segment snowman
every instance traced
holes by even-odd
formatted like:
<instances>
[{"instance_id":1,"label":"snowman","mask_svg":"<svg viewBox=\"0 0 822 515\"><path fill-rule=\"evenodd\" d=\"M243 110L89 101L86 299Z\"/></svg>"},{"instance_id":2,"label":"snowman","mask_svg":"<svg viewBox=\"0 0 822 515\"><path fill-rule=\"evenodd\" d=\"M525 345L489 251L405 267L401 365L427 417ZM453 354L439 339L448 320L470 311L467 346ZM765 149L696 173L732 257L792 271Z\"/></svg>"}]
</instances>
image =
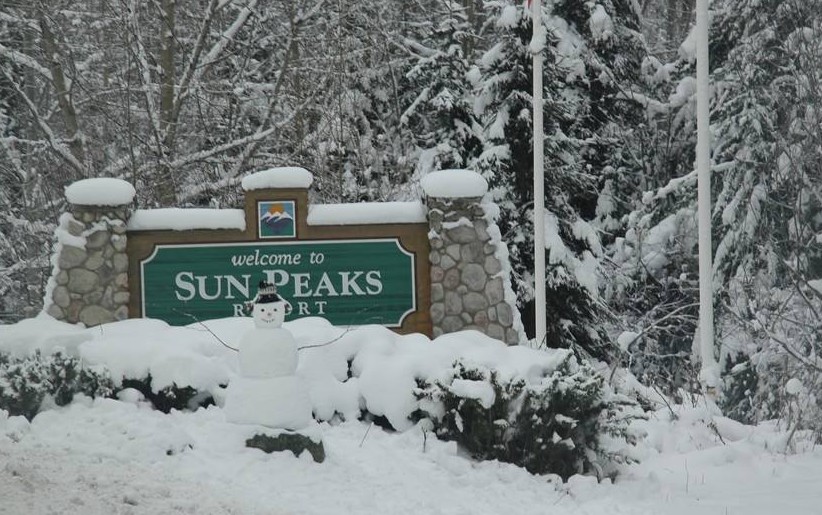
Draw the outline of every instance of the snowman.
<instances>
[{"instance_id":1,"label":"snowman","mask_svg":"<svg viewBox=\"0 0 822 515\"><path fill-rule=\"evenodd\" d=\"M296 430L306 428L312 421L312 408L305 383L295 375L298 361L296 342L290 332L281 326L291 305L278 295L275 286L261 281L258 293L253 302L253 319L255 327L244 334L239 345L239 376L231 380L226 393L225 412L227 421L242 424L256 424L278 429Z\"/></svg>"}]
</instances>

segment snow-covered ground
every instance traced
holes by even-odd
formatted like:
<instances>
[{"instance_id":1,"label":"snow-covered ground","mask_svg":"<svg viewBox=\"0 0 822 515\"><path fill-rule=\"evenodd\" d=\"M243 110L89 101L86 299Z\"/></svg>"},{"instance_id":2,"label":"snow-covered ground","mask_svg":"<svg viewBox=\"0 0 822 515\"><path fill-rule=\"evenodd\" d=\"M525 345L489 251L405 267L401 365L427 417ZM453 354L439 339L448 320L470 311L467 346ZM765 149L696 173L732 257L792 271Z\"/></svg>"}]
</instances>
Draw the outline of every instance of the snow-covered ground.
<instances>
[{"instance_id":1,"label":"snow-covered ground","mask_svg":"<svg viewBox=\"0 0 822 515\"><path fill-rule=\"evenodd\" d=\"M637 448L641 463L625 466L614 484L576 475L564 484L551 477L534 476L513 465L469 460L451 443L426 437L418 425L396 434L359 421L321 425L327 457L323 464L287 453L268 455L243 445L256 428L227 423L222 409L216 406L191 412L158 413L136 395L125 395L123 400L79 398L72 405L41 412L32 422L0 412L0 514L148 514L185 513L208 514L495 514L712 514L721 515L822 514L822 451L805 445L795 435L789 447L785 433L771 423L753 427L737 424L702 406L673 406L676 417L665 407L637 425L646 435ZM0 348L20 353L24 340L42 348L56 344L102 359L100 332L137 346L141 338L156 356L174 357L178 363L197 346L210 376L222 375L220 362L230 363L232 351L193 344L172 353L161 350L177 346L182 331L149 321L113 324L97 330L77 330L41 321L21 327L0 326ZM337 334L326 325L309 321L287 324L301 342L324 341ZM378 329L347 332L328 348L386 336ZM227 340L246 322L232 321L214 324L215 333ZM120 367L138 367L145 357L134 347L129 355L122 348ZM487 341L474 332L457 337L461 347L475 339L478 347L488 347ZM441 343L411 338L416 345ZM197 338L212 337L198 330Z\"/></svg>"}]
</instances>

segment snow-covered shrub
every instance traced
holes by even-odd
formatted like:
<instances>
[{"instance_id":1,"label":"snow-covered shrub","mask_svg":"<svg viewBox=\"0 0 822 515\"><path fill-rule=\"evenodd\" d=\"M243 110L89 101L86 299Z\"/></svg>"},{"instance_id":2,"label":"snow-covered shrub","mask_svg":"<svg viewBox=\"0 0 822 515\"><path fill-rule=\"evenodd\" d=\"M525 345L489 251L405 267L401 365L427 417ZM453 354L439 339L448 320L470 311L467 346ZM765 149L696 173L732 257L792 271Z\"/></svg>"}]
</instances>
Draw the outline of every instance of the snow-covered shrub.
<instances>
[{"instance_id":1,"label":"snow-covered shrub","mask_svg":"<svg viewBox=\"0 0 822 515\"><path fill-rule=\"evenodd\" d=\"M71 402L75 394L80 393L93 397L110 396L113 392L113 385L107 371L100 369L91 369L82 367L79 360L59 353L44 355L39 352L25 358L11 358L0 354L0 409L7 411L12 416L21 415L31 420L40 410L47 398L52 400L59 407Z\"/></svg>"},{"instance_id":2,"label":"snow-covered shrub","mask_svg":"<svg viewBox=\"0 0 822 515\"><path fill-rule=\"evenodd\" d=\"M504 461L519 465L536 474L554 473L566 478L578 473L611 473L611 463L627 459L621 452L600 446L600 438L606 434L627 439L627 423L631 417L624 417L624 405L637 406L625 397L615 396L605 384L604 379L587 362L580 362L570 353L559 366L543 375L538 381L527 381L523 376L504 379L493 369L461 360L456 361L448 379L430 382L420 381L416 394L420 401L420 416L427 416L433 421L436 434L445 439L456 441L475 458Z\"/></svg>"},{"instance_id":3,"label":"snow-covered shrub","mask_svg":"<svg viewBox=\"0 0 822 515\"><path fill-rule=\"evenodd\" d=\"M810 288L799 286L782 289L750 281L745 286L750 289L738 295L725 307L737 317L726 322L724 345L727 355L720 405L724 414L743 423L756 424L766 420L778 419L785 427L813 431L822 434L822 368L818 357L822 347L822 336L820 332L822 300L816 297Z\"/></svg>"},{"instance_id":4,"label":"snow-covered shrub","mask_svg":"<svg viewBox=\"0 0 822 515\"><path fill-rule=\"evenodd\" d=\"M195 410L199 407L213 404L213 396L207 392L201 392L190 386L179 386L175 383L161 388L157 392L152 389L152 375L141 378L122 378L122 387L118 391L130 388L137 390L150 402L154 408L168 414L172 409L179 410Z\"/></svg>"},{"instance_id":5,"label":"snow-covered shrub","mask_svg":"<svg viewBox=\"0 0 822 515\"><path fill-rule=\"evenodd\" d=\"M626 367L645 385L653 384L663 393L681 402L680 391L689 391L698 384L697 371L692 360L692 346L698 320L698 279L695 258L697 250L695 212L687 208L679 209L675 214L659 219L649 206L649 213L640 211L628 216L626 236L617 238L611 248L613 263L617 265L614 271L614 278L604 296L619 315L619 329L629 328L617 337L621 365Z\"/></svg>"},{"instance_id":6,"label":"snow-covered shrub","mask_svg":"<svg viewBox=\"0 0 822 515\"><path fill-rule=\"evenodd\" d=\"M539 349L508 345L473 330L444 335L432 340L421 334L399 335L379 325L342 329L317 318L305 318L286 323L300 346L297 374L305 381L316 421L370 420L400 432L410 430L422 416L437 420L442 434L448 437L445 427L455 436L459 418L472 428L470 433L477 456L505 459L539 472L553 469L566 476L582 469L608 473L606 463L623 455L627 425L622 409L626 406L638 408L631 400L618 398L589 364L579 362L569 349ZM134 319L86 329L55 321L38 320L0 327L0 352L20 360L39 351L44 357L61 348L77 354L69 363L106 369L107 393L97 386L82 391L89 395L116 395L123 399L148 399L158 411L193 409L211 402L223 407L226 386L238 372L237 353L230 349L252 325L249 319L236 317L203 322L190 327L172 327L158 320ZM15 379L15 388L32 397L29 410L32 417L47 394L53 395L41 373L30 380ZM497 420L511 427L497 435ZM555 435L573 446L565 449L555 441ZM545 448L532 449L537 438L543 438ZM19 414L20 408L9 409L0 401L0 407ZM479 399L478 403L460 402L464 399Z\"/></svg>"}]
</instances>

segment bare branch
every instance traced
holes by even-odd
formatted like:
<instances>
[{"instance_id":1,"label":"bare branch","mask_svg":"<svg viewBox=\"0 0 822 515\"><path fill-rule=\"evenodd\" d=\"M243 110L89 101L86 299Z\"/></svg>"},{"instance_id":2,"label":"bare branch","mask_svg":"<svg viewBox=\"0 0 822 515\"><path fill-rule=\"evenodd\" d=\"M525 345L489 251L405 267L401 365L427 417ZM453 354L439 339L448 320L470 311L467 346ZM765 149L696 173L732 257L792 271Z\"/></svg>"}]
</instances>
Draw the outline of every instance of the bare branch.
<instances>
[{"instance_id":1,"label":"bare branch","mask_svg":"<svg viewBox=\"0 0 822 515\"><path fill-rule=\"evenodd\" d=\"M32 115L37 125L46 136L46 140L52 150L72 167L77 172L82 176L85 171L83 164L78 160L68 147L57 138L51 128L39 113L33 101L29 98L7 70L2 69L3 74L12 86L17 94L22 98Z\"/></svg>"},{"instance_id":2,"label":"bare branch","mask_svg":"<svg viewBox=\"0 0 822 515\"><path fill-rule=\"evenodd\" d=\"M125 23L130 35L134 38L133 44L128 46L136 61L143 87L142 89L146 105L146 113L148 117L157 149L157 154L161 159L165 159L165 151L163 147L163 138L161 134L160 124L157 115L156 107L152 93L153 88L150 73L150 68L145 47L142 41L139 25L137 18L137 0L129 0L124 13L125 19Z\"/></svg>"}]
</instances>

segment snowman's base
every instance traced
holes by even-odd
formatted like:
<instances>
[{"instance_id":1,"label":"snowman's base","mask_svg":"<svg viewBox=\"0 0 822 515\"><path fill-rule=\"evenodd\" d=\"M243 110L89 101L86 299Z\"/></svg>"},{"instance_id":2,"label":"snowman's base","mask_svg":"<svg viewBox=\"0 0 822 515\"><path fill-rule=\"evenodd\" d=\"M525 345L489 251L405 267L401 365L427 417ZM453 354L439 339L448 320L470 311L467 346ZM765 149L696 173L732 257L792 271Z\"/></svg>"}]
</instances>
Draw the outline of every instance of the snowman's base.
<instances>
[{"instance_id":1,"label":"snowman's base","mask_svg":"<svg viewBox=\"0 0 822 515\"><path fill-rule=\"evenodd\" d=\"M307 431L305 434L297 431L283 430L275 434L270 434L258 433L246 441L246 446L252 448L257 448L267 453L289 451L298 457L305 451L309 452L315 462L322 463L325 458L325 453L323 444L321 439L315 440L316 436L312 437Z\"/></svg>"},{"instance_id":2,"label":"snowman's base","mask_svg":"<svg viewBox=\"0 0 822 515\"><path fill-rule=\"evenodd\" d=\"M312 405L305 386L301 378L292 375L279 377L259 378L236 377L231 380L227 388L224 408L227 421L239 424L250 424L295 430L308 427L313 421L312 414Z\"/></svg>"}]
</instances>

